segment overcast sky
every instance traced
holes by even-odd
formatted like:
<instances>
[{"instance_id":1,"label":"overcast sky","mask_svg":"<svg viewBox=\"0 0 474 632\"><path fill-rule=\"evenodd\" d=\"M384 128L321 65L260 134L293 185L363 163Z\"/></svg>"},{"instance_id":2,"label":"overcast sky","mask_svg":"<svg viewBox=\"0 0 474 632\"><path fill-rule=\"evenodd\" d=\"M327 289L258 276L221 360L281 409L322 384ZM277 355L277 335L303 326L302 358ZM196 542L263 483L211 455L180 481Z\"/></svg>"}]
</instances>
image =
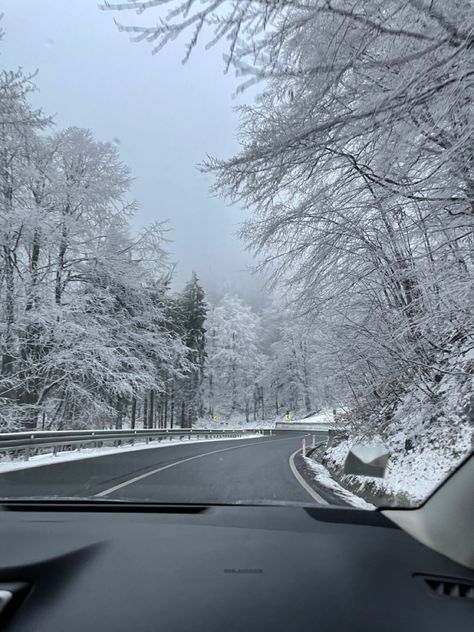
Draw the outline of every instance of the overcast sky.
<instances>
[{"instance_id":1,"label":"overcast sky","mask_svg":"<svg viewBox=\"0 0 474 632\"><path fill-rule=\"evenodd\" d=\"M238 224L244 217L243 211L211 196L209 192L211 178L200 173L196 167L207 154L227 158L238 149L235 134L237 116L233 110L243 100L232 98L238 81L232 75L224 75L221 51L197 49L186 66L181 64L184 49L181 41L153 57L147 44L132 44L126 34L118 32L113 17L134 24L138 19L134 13L117 14L99 11L96 0L0 0L5 36L0 46L1 67L9 69L21 66L27 71L39 70L36 79L39 92L34 98L48 114L54 114L57 128L74 125L91 129L99 140L114 140L118 143L123 161L130 167L135 178L132 194L141 207L135 221L137 227L154 220L170 219L172 245L168 246L174 259L179 261L176 278L180 287L194 268L210 291L237 288L250 298L256 291L256 283L245 270L253 263L235 234Z\"/></svg>"}]
</instances>

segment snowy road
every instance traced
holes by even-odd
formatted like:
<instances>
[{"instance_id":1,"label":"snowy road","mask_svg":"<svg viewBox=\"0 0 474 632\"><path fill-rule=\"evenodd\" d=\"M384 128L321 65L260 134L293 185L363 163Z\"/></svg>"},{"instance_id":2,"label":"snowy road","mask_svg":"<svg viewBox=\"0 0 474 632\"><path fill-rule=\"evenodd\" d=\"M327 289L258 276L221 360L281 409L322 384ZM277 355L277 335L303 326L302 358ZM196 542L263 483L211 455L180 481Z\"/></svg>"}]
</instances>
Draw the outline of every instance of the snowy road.
<instances>
[{"instance_id":1,"label":"snowy road","mask_svg":"<svg viewBox=\"0 0 474 632\"><path fill-rule=\"evenodd\" d=\"M215 441L175 445L164 448L138 450L100 457L67 462L4 473L0 475L0 496L12 498L27 497L57 497L126 499L130 500L181 503L225 503L266 501L302 502L315 503L314 499L298 481L289 463L291 455L301 446L301 438L306 435L309 440L314 433L317 441L323 439L327 433L288 432L272 437L253 438L239 441Z\"/></svg>"}]
</instances>

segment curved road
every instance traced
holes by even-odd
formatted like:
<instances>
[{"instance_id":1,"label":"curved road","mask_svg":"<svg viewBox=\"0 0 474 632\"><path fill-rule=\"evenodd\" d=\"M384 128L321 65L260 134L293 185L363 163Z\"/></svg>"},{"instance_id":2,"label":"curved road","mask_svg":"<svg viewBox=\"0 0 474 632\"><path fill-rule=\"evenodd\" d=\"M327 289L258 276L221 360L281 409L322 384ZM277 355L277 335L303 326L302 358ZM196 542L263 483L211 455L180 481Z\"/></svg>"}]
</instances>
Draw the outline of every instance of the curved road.
<instances>
[{"instance_id":1,"label":"curved road","mask_svg":"<svg viewBox=\"0 0 474 632\"><path fill-rule=\"evenodd\" d=\"M314 503L315 499L297 479L289 463L290 457L301 445L301 438L306 435L309 441L314 433L317 441L325 438L326 432L286 432L274 436L228 441L224 440L182 444L139 450L36 467L0 474L0 497L13 498L53 498L58 497L120 499L169 503L220 503L285 502Z\"/></svg>"}]
</instances>

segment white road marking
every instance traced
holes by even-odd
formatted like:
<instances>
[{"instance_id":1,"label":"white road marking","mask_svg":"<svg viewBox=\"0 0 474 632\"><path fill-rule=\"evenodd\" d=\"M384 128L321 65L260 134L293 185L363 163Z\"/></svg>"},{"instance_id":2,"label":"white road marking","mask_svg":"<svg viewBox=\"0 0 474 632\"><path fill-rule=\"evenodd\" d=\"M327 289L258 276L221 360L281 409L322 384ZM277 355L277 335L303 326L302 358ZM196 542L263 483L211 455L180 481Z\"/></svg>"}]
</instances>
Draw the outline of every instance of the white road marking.
<instances>
[{"instance_id":1,"label":"white road marking","mask_svg":"<svg viewBox=\"0 0 474 632\"><path fill-rule=\"evenodd\" d=\"M317 502L321 504L328 505L329 503L316 492L304 479L297 470L294 461L295 456L300 452L302 448L298 448L289 458L289 464L292 472L296 479L309 495Z\"/></svg>"},{"instance_id":2,"label":"white road marking","mask_svg":"<svg viewBox=\"0 0 474 632\"><path fill-rule=\"evenodd\" d=\"M261 441L257 441L249 444L234 446L222 449L216 450L186 458L150 471L123 482L100 492L94 495L96 497L103 497L120 489L141 480L165 470L193 460L221 452L247 447L251 445L261 444ZM283 439L286 441L293 439L295 437ZM273 439L273 441L280 441L281 439Z\"/></svg>"}]
</instances>

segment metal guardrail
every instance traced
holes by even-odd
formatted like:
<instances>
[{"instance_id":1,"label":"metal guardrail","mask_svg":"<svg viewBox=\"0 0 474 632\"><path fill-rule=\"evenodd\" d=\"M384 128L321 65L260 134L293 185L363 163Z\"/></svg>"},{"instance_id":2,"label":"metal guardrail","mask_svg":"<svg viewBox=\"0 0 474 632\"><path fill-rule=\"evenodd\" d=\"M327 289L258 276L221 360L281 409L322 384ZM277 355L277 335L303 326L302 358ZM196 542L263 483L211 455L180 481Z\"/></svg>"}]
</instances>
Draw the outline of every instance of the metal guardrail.
<instances>
[{"instance_id":1,"label":"metal guardrail","mask_svg":"<svg viewBox=\"0 0 474 632\"><path fill-rule=\"evenodd\" d=\"M59 452L86 447L103 447L110 444L114 447L126 444L133 444L139 441L148 444L155 441L159 443L165 440L189 438L231 438L259 434L263 436L272 434L272 430L250 429L235 430L191 429L179 429L145 430L81 430L59 431L46 431L11 433L0 434L0 454L6 455L12 458L22 458L22 460L28 460L30 456L40 454L46 451L52 451L54 455Z\"/></svg>"},{"instance_id":2,"label":"metal guardrail","mask_svg":"<svg viewBox=\"0 0 474 632\"><path fill-rule=\"evenodd\" d=\"M339 426L334 422L309 422L303 420L299 421L279 421L275 423L275 430L290 430L304 430L323 431L338 430Z\"/></svg>"}]
</instances>

